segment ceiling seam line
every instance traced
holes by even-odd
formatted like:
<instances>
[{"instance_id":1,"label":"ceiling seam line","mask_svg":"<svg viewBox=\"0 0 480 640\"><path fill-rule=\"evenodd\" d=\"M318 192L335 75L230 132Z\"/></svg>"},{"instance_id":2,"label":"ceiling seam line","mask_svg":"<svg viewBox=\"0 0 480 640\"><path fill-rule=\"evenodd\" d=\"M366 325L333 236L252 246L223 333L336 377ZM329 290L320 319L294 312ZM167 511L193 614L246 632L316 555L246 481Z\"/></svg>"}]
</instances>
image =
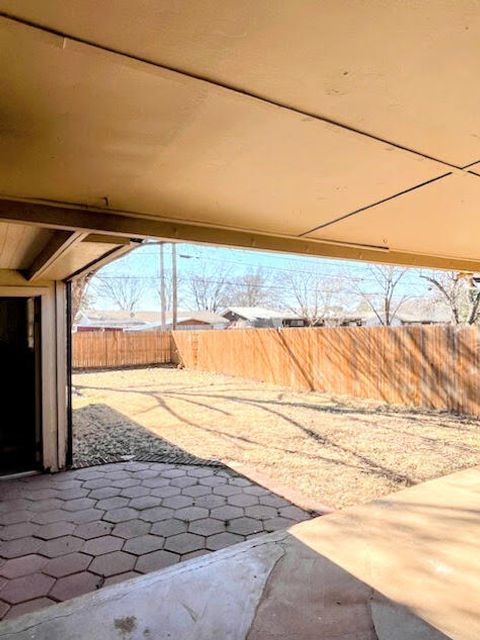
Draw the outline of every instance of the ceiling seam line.
<instances>
[{"instance_id":1,"label":"ceiling seam line","mask_svg":"<svg viewBox=\"0 0 480 640\"><path fill-rule=\"evenodd\" d=\"M309 234L335 224L348 218L380 205L423 187L433 183L446 177L452 175L452 172L448 172L402 191L365 206L358 209L347 214L340 216L337 218L317 226L299 235L299 238L305 237Z\"/></svg>"},{"instance_id":2,"label":"ceiling seam line","mask_svg":"<svg viewBox=\"0 0 480 640\"><path fill-rule=\"evenodd\" d=\"M186 77L241 95L260 101L275 107L337 127L366 138L388 145L392 147L438 163L457 170L462 170L462 167L387 139L330 118L280 102L266 96L222 82L213 80L200 74L180 69L176 67L155 62L147 58L129 53L79 36L74 36L53 28L44 26L29 20L17 17L0 10L0 17L35 29L113 54Z\"/></svg>"},{"instance_id":3,"label":"ceiling seam line","mask_svg":"<svg viewBox=\"0 0 480 640\"><path fill-rule=\"evenodd\" d=\"M460 168L463 170L466 170L475 165L480 163L480 160L476 160L478 161L472 162Z\"/></svg>"}]
</instances>

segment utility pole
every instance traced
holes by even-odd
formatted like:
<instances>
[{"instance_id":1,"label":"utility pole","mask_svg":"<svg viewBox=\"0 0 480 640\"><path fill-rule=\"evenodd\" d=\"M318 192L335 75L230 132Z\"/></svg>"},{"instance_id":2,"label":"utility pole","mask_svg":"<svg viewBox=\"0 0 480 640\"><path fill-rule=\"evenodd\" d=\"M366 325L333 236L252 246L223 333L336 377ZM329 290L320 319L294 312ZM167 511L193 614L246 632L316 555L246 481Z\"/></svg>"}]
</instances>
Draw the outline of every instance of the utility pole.
<instances>
[{"instance_id":1,"label":"utility pole","mask_svg":"<svg viewBox=\"0 0 480 640\"><path fill-rule=\"evenodd\" d=\"M166 328L166 311L165 288L165 283L164 260L164 243L160 241L159 246L159 264L160 286L160 295L161 317L161 328L164 332Z\"/></svg>"},{"instance_id":2,"label":"utility pole","mask_svg":"<svg viewBox=\"0 0 480 640\"><path fill-rule=\"evenodd\" d=\"M177 326L177 273L176 250L176 245L175 241L172 245L172 330L176 330Z\"/></svg>"}]
</instances>

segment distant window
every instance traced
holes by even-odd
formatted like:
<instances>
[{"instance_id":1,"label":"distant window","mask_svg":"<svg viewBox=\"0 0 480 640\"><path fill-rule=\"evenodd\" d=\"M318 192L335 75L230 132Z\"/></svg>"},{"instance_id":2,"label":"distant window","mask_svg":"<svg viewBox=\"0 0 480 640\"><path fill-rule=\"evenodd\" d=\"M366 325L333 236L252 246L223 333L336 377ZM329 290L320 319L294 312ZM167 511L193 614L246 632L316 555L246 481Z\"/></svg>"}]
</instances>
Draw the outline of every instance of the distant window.
<instances>
[{"instance_id":1,"label":"distant window","mask_svg":"<svg viewBox=\"0 0 480 640\"><path fill-rule=\"evenodd\" d=\"M303 327L304 323L303 320L299 319L297 320L291 320L290 325L292 327Z\"/></svg>"}]
</instances>

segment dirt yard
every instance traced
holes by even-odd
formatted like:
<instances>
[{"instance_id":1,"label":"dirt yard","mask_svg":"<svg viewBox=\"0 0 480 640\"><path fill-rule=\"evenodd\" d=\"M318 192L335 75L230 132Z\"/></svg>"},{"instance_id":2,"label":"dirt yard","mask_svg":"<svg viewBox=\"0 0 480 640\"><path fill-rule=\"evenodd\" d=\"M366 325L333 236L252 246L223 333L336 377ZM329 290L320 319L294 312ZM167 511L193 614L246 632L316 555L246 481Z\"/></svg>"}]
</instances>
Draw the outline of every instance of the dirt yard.
<instances>
[{"instance_id":1,"label":"dirt yard","mask_svg":"<svg viewBox=\"0 0 480 640\"><path fill-rule=\"evenodd\" d=\"M74 374L74 449L76 455L127 454L138 449L146 452L157 446L161 451L186 452L202 458L219 460L228 465L241 465L247 475L250 470L333 508L338 508L366 501L419 482L480 463L480 424L476 420L440 413L395 408L375 402L357 401L311 392L300 392L238 378L171 368L150 368Z\"/></svg>"}]
</instances>

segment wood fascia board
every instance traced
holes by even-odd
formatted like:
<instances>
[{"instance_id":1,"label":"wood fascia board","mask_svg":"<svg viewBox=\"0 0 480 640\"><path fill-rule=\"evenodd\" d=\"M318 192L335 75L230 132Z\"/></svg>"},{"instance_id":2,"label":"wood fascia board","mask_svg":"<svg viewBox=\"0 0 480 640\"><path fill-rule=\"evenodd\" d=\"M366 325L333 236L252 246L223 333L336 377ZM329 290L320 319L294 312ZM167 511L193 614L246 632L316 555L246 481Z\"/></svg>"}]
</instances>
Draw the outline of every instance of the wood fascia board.
<instances>
[{"instance_id":1,"label":"wood fascia board","mask_svg":"<svg viewBox=\"0 0 480 640\"><path fill-rule=\"evenodd\" d=\"M142 216L138 214L40 203L21 200L0 199L0 220L34 225L51 228L97 234L108 234L121 237L156 238L172 241L199 243L304 255L410 266L422 268L433 268L462 271L480 271L480 259L474 259L413 253L374 247L279 235L271 235L218 227L206 226Z\"/></svg>"}]
</instances>

